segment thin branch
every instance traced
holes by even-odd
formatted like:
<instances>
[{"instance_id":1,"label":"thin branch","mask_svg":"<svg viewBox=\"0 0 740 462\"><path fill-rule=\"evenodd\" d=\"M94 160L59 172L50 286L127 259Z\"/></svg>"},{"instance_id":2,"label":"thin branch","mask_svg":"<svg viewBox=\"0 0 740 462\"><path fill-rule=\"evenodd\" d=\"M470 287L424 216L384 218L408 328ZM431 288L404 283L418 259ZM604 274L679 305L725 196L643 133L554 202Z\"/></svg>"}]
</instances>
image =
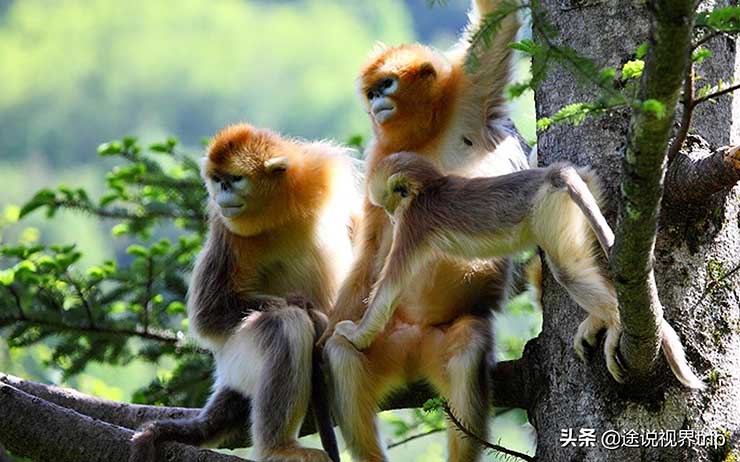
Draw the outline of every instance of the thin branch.
<instances>
[{"instance_id":1,"label":"thin branch","mask_svg":"<svg viewBox=\"0 0 740 462\"><path fill-rule=\"evenodd\" d=\"M11 285L5 286L9 291L13 297L15 301L16 307L18 311L19 320L20 319L26 319L26 318L22 305L20 297L17 291L13 288L11 283Z\"/></svg>"},{"instance_id":2,"label":"thin branch","mask_svg":"<svg viewBox=\"0 0 740 462\"><path fill-rule=\"evenodd\" d=\"M528 462L536 462L537 458L524 453L523 453L495 444L489 442L479 436L465 426L454 414L450 408L446 403L444 406L444 410L451 423L461 432L467 437L483 447L493 451L499 452L510 456L519 458Z\"/></svg>"},{"instance_id":3,"label":"thin branch","mask_svg":"<svg viewBox=\"0 0 740 462\"><path fill-rule=\"evenodd\" d=\"M387 449L391 449L402 445L414 440L445 431L447 428L435 428L428 431L410 436L401 440L387 444Z\"/></svg>"},{"instance_id":4,"label":"thin branch","mask_svg":"<svg viewBox=\"0 0 740 462\"><path fill-rule=\"evenodd\" d=\"M704 96L695 100L694 105L697 105L711 99L714 99L737 90L740 89L740 84L736 84L726 88L710 94Z\"/></svg>"},{"instance_id":5,"label":"thin branch","mask_svg":"<svg viewBox=\"0 0 740 462\"><path fill-rule=\"evenodd\" d=\"M76 209L87 212L102 218L131 221L152 218L176 219L181 218L196 221L204 221L204 216L196 213L179 213L169 210L148 210L142 213L134 213L122 208L113 208L109 209L100 207L94 207L75 201L59 200L54 202L53 207L60 208Z\"/></svg>"},{"instance_id":6,"label":"thin branch","mask_svg":"<svg viewBox=\"0 0 740 462\"><path fill-rule=\"evenodd\" d=\"M40 326L53 328L62 331L70 331L96 334L102 334L122 336L135 337L156 341L168 344L176 345L179 341L177 335L169 331L163 330L145 332L137 329L117 329L101 326L85 326L73 325L62 322L26 317L6 317L0 317L0 326L3 326L15 323L26 323Z\"/></svg>"},{"instance_id":7,"label":"thin branch","mask_svg":"<svg viewBox=\"0 0 740 462\"><path fill-rule=\"evenodd\" d=\"M694 108L696 104L694 100L695 92L694 84L695 74L694 63L690 63L688 69L687 75L684 81L684 85L682 101L683 110L680 124L678 132L669 148L667 156L669 164L673 161L679 152L685 141L690 127Z\"/></svg>"},{"instance_id":8,"label":"thin branch","mask_svg":"<svg viewBox=\"0 0 740 462\"><path fill-rule=\"evenodd\" d=\"M150 303L152 298L153 278L153 259L150 254L147 257L147 278L144 298L142 302L143 312L143 329L146 334L149 330L149 315Z\"/></svg>"},{"instance_id":9,"label":"thin branch","mask_svg":"<svg viewBox=\"0 0 740 462\"><path fill-rule=\"evenodd\" d=\"M731 277L740 271L740 265L737 265L727 272L718 278L711 281L707 286L701 297L697 301L694 305L693 309L694 308L698 307L715 288L721 283L725 280Z\"/></svg>"},{"instance_id":10,"label":"thin branch","mask_svg":"<svg viewBox=\"0 0 740 462\"><path fill-rule=\"evenodd\" d=\"M95 328L96 324L93 316L92 309L87 299L83 293L82 289L79 285L67 271L65 280L70 283L74 288L82 303L85 310L89 325L90 328Z\"/></svg>"},{"instance_id":11,"label":"thin branch","mask_svg":"<svg viewBox=\"0 0 740 462\"><path fill-rule=\"evenodd\" d=\"M705 34L702 37L692 44L691 49L692 51L718 36L722 35L721 31L714 30L703 33Z\"/></svg>"}]
</instances>

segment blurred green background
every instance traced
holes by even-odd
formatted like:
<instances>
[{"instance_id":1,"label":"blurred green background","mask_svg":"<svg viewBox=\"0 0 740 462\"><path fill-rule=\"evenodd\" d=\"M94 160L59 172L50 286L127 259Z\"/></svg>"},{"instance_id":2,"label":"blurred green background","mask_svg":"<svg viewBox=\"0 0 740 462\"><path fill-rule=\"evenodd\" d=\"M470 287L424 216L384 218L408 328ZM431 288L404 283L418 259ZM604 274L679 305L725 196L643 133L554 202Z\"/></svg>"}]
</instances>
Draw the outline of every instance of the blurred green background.
<instances>
[{"instance_id":1,"label":"blurred green background","mask_svg":"<svg viewBox=\"0 0 740 462\"><path fill-rule=\"evenodd\" d=\"M107 258L125 258L124 250L130 242L112 237L109 223L65 211L48 222L39 214L15 224L19 208L37 189L65 184L83 187L94 193L102 190L109 164L96 155L96 147L103 142L126 135L138 136L144 143L175 135L191 152L201 152L201 142L226 124L244 120L293 136L347 140L353 135L370 136L370 124L354 92L357 71L376 41L391 45L418 40L444 49L452 44L466 21L467 1L456 0L431 8L426 0L323 1L319 0L248 1L238 0L127 1L101 0L0 0L0 215L0 242L77 243L85 256L78 266L82 268ZM52 383L58 383L106 398L124 400L157 375L166 376L175 364L152 364L137 360L125 366L95 364L65 382L52 365L45 365L50 353L43 345L10 350L0 338L0 371ZM526 340L540 331L539 315L523 297L517 298L497 322L499 358L518 357ZM532 442L523 412L508 412L495 420L491 438L512 448L532 452ZM394 460L444 461L444 433L438 433L390 450ZM532 94L526 94L512 103L512 116L527 140L535 139ZM407 412L385 415L387 439L393 440L392 420L412 416ZM523 61L517 65L518 80L523 79L529 67Z\"/></svg>"}]
</instances>

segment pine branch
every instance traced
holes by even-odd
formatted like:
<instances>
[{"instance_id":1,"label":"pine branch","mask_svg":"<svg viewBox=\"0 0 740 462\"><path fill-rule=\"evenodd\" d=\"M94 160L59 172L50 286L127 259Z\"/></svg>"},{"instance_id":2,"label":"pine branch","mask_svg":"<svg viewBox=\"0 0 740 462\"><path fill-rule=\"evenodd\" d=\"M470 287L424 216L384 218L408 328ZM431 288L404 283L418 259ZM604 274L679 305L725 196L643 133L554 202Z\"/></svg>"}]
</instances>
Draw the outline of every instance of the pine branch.
<instances>
[{"instance_id":1,"label":"pine branch","mask_svg":"<svg viewBox=\"0 0 740 462\"><path fill-rule=\"evenodd\" d=\"M6 326L18 323L23 323L45 327L52 328L60 332L79 332L91 334L100 334L121 336L128 337L136 337L172 345L177 345L180 341L176 334L165 330L157 330L156 332L133 329L118 329L95 325L96 326L86 326L74 325L62 322L48 320L48 319L33 318L26 316L4 316L0 318L0 326Z\"/></svg>"}]
</instances>

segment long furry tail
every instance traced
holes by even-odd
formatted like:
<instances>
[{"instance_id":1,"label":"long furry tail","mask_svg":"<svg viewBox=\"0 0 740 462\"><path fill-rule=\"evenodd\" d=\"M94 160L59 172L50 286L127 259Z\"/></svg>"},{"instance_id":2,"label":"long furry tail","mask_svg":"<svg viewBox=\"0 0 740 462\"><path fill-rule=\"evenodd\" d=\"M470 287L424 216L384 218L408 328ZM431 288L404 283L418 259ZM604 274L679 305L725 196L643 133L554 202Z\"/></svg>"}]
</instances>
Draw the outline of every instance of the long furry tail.
<instances>
[{"instance_id":1,"label":"long furry tail","mask_svg":"<svg viewBox=\"0 0 740 462\"><path fill-rule=\"evenodd\" d=\"M320 349L315 347L312 356L312 379L311 402L315 423L323 447L333 462L340 462L340 457L333 423L330 411L330 404L327 386L324 380L324 374L322 357ZM328 324L327 320L314 311L310 309L308 312L313 322L315 333L315 343L321 337Z\"/></svg>"},{"instance_id":2,"label":"long furry tail","mask_svg":"<svg viewBox=\"0 0 740 462\"><path fill-rule=\"evenodd\" d=\"M572 199L585 215L603 250L608 259L610 250L614 243L614 234L603 215L599 207L598 202L584 180L576 169L571 166L567 166L560 171L561 177L564 181L569 194Z\"/></svg>"},{"instance_id":3,"label":"long furry tail","mask_svg":"<svg viewBox=\"0 0 740 462\"><path fill-rule=\"evenodd\" d=\"M684 350L680 340L674 329L670 325L667 321L663 320L661 328L662 334L662 347L663 353L671 369L678 380L687 387L702 390L706 388L706 384L700 379L696 375L691 368L686 359Z\"/></svg>"}]
</instances>

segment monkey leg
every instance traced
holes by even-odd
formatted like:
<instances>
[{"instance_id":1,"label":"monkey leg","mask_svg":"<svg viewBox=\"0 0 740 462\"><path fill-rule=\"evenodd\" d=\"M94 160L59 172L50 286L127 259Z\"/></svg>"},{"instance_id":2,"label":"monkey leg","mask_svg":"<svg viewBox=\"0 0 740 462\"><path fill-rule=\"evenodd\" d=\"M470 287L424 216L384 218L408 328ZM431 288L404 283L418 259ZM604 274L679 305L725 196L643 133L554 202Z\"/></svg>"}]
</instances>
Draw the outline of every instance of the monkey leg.
<instances>
[{"instance_id":1,"label":"monkey leg","mask_svg":"<svg viewBox=\"0 0 740 462\"><path fill-rule=\"evenodd\" d=\"M618 345L621 332L621 326L616 295L613 285L603 274L595 258L584 248L571 249L570 258L548 254L548 263L556 280L565 287L572 299L589 313L587 318L580 324L574 339L574 348L581 360L586 358L585 348L596 346L596 337L599 331L606 328L607 332L604 348L604 352L607 368L615 380L621 383L625 381L626 374L618 359Z\"/></svg>"},{"instance_id":2,"label":"monkey leg","mask_svg":"<svg viewBox=\"0 0 740 462\"><path fill-rule=\"evenodd\" d=\"M459 318L447 329L429 329L435 331L425 335L422 358L436 358L425 365L426 374L438 390L447 398L452 413L466 428L482 439L487 439L491 392L489 378L489 371L493 349L491 320L485 317L463 316ZM448 429L448 462L475 462L481 459L481 447L462 433L457 427L450 423Z\"/></svg>"},{"instance_id":3,"label":"monkey leg","mask_svg":"<svg viewBox=\"0 0 740 462\"><path fill-rule=\"evenodd\" d=\"M260 313L259 318L254 321L246 334L253 336L253 342L261 361L260 365L244 363L239 366L245 369L255 368L259 373L254 384L251 413L252 437L256 459L266 461L330 462L328 455L322 450L301 447L297 440L299 429L307 411L311 390L312 354L315 335L313 323L306 310L293 306L288 308Z\"/></svg>"},{"instance_id":4,"label":"monkey leg","mask_svg":"<svg viewBox=\"0 0 740 462\"><path fill-rule=\"evenodd\" d=\"M325 360L329 366L331 394L333 400L334 414L348 448L355 462L384 462L388 460L384 443L380 436L376 414L379 410L379 401L387 391L396 385L400 386L406 384L403 374L408 355L416 350L419 337L419 329L415 327L398 328L390 327L380 334L366 350L360 352L345 338L339 335L334 335L327 341L324 351Z\"/></svg>"},{"instance_id":5,"label":"monkey leg","mask_svg":"<svg viewBox=\"0 0 740 462\"><path fill-rule=\"evenodd\" d=\"M169 441L184 443L197 446L223 438L238 431L243 431L247 426L249 414L249 402L246 396L232 389L224 388L217 390L210 398L208 402L197 417L192 419L169 419L156 421L145 424L132 438L129 462L152 462L163 459L157 456L157 451L160 444Z\"/></svg>"}]
</instances>

